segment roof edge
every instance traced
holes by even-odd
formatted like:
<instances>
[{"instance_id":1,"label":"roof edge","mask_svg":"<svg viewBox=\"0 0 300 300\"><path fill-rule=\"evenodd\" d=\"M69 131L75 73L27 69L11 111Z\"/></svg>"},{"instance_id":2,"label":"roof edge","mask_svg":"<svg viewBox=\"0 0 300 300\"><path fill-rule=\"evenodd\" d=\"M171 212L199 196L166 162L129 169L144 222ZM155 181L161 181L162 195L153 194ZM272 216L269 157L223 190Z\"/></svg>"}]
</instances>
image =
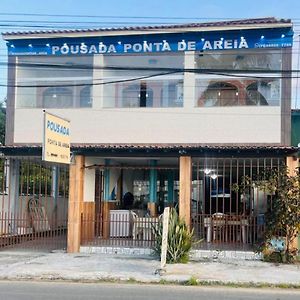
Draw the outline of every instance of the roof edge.
<instances>
[{"instance_id":1,"label":"roof edge","mask_svg":"<svg viewBox=\"0 0 300 300\"><path fill-rule=\"evenodd\" d=\"M241 30L275 28L292 27L293 25L290 19L277 19L273 17L268 17L264 18L242 19L237 20L200 23L191 23L183 24L148 26L138 26L118 27L106 28L84 29L58 30L38 30L28 31L6 32L2 33L3 40L8 40L26 39L30 38L34 39L49 38L74 37L87 36L111 36L122 35L145 34L159 34L170 33L193 32L193 31L204 32L220 30Z\"/></svg>"}]
</instances>

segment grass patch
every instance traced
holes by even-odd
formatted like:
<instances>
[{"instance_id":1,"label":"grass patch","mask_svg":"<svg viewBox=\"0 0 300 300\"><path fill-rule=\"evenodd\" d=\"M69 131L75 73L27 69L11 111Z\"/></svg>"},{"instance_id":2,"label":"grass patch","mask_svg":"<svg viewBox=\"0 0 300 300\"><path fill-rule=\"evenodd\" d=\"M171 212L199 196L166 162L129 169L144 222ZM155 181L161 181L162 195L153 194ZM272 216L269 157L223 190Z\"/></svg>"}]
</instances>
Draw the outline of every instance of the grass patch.
<instances>
[{"instance_id":1,"label":"grass patch","mask_svg":"<svg viewBox=\"0 0 300 300\"><path fill-rule=\"evenodd\" d=\"M199 285L198 279L193 276L187 281L186 281L185 285L190 286L195 286Z\"/></svg>"}]
</instances>

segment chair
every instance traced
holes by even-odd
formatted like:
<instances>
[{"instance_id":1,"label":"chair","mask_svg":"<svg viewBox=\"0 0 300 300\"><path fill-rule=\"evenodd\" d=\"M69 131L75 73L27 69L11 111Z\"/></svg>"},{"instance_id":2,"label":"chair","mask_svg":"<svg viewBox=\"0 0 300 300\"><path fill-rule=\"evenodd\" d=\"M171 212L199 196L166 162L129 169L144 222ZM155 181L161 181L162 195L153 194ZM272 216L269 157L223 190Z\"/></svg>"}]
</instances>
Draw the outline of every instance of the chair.
<instances>
[{"instance_id":1,"label":"chair","mask_svg":"<svg viewBox=\"0 0 300 300\"><path fill-rule=\"evenodd\" d=\"M153 217L138 217L137 213L131 212L133 221L133 228L132 235L134 240L138 240L136 239L147 241L151 241L155 233L155 229L157 229L162 216L158 217L159 218Z\"/></svg>"},{"instance_id":2,"label":"chair","mask_svg":"<svg viewBox=\"0 0 300 300\"><path fill-rule=\"evenodd\" d=\"M213 237L213 241L227 241L227 236L226 219L226 215L222 213L216 213L212 215L212 225Z\"/></svg>"},{"instance_id":3,"label":"chair","mask_svg":"<svg viewBox=\"0 0 300 300\"><path fill-rule=\"evenodd\" d=\"M130 212L132 217L133 225L132 232L133 240L135 240L142 236L143 232L143 230L141 226L140 227L140 222L138 222L139 217L138 216L135 212L131 211Z\"/></svg>"}]
</instances>

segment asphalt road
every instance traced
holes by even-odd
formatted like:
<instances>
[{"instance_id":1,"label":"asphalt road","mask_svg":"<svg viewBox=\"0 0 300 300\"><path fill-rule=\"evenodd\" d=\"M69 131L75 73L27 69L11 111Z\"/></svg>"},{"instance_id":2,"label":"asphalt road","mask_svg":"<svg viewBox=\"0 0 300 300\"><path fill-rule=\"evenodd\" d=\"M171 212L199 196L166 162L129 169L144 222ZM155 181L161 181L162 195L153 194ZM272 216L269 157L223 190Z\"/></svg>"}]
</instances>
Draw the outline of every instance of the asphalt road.
<instances>
[{"instance_id":1,"label":"asphalt road","mask_svg":"<svg viewBox=\"0 0 300 300\"><path fill-rule=\"evenodd\" d=\"M175 300L179 299L190 300L196 299L199 300L203 299L208 300L212 299L217 300L253 299L280 300L278 299L291 300L300 300L300 290L260 289L246 289L228 288L181 286L155 285L108 284L89 284L61 282L57 283L53 282L11 282L8 281L4 282L0 282L0 300L13 300L17 299L28 300L33 300L37 299L41 300L60 299L69 300L86 299L90 300L97 299L125 299L131 300L138 299Z\"/></svg>"}]
</instances>

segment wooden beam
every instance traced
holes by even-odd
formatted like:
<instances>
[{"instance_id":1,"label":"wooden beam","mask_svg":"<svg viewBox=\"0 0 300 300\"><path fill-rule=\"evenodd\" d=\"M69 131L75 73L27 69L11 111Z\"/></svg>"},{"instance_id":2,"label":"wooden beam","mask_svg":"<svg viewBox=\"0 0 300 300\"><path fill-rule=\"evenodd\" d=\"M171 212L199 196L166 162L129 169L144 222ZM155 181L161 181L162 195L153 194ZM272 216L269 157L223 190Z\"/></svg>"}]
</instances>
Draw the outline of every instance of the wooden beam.
<instances>
[{"instance_id":1,"label":"wooden beam","mask_svg":"<svg viewBox=\"0 0 300 300\"><path fill-rule=\"evenodd\" d=\"M297 170L297 169L299 166L299 159L296 157L292 156L288 156L287 158L286 156L286 165L288 169L290 177L291 176L295 176L297 173L296 174Z\"/></svg>"},{"instance_id":2,"label":"wooden beam","mask_svg":"<svg viewBox=\"0 0 300 300\"><path fill-rule=\"evenodd\" d=\"M288 169L289 175L290 177L295 176L297 175L297 171L299 167L299 161L298 157L293 156L289 156L287 157L286 158L286 165ZM299 236L294 238L291 242L293 248L298 248L298 240L300 236L300 234ZM299 234L299 230L298 233Z\"/></svg>"},{"instance_id":3,"label":"wooden beam","mask_svg":"<svg viewBox=\"0 0 300 300\"><path fill-rule=\"evenodd\" d=\"M185 221L188 227L190 227L191 223L191 199L192 167L192 161L190 156L181 156L179 160L180 170L180 177L179 204L179 217Z\"/></svg>"},{"instance_id":4,"label":"wooden beam","mask_svg":"<svg viewBox=\"0 0 300 300\"><path fill-rule=\"evenodd\" d=\"M82 214L85 221L84 223L83 221L84 226L81 226L81 241L92 241L95 237L95 226L96 222L95 209L95 202L82 202Z\"/></svg>"},{"instance_id":5,"label":"wooden beam","mask_svg":"<svg viewBox=\"0 0 300 300\"><path fill-rule=\"evenodd\" d=\"M84 170L84 166L85 160L84 156L79 155L75 157L75 164L70 164L69 187L69 193L68 216L68 226L67 249L67 253L74 253L79 252L81 239L81 218L83 198L83 192Z\"/></svg>"},{"instance_id":6,"label":"wooden beam","mask_svg":"<svg viewBox=\"0 0 300 300\"><path fill-rule=\"evenodd\" d=\"M151 217L156 217L157 215L157 204L153 202L148 202L147 207Z\"/></svg>"}]
</instances>

